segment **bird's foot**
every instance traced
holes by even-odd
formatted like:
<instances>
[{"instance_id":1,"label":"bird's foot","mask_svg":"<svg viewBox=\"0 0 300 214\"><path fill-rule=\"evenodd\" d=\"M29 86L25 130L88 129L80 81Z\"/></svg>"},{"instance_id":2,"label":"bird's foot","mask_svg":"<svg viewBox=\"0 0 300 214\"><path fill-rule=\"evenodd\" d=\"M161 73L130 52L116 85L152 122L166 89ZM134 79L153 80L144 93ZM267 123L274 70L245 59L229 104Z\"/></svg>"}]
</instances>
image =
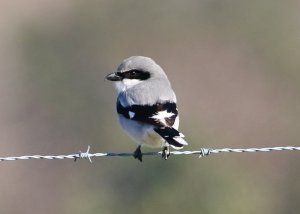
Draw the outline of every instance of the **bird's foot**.
<instances>
[{"instance_id":1,"label":"bird's foot","mask_svg":"<svg viewBox=\"0 0 300 214\"><path fill-rule=\"evenodd\" d=\"M162 158L166 160L167 160L171 153L170 152L169 145L168 145L164 147L162 151Z\"/></svg>"},{"instance_id":2,"label":"bird's foot","mask_svg":"<svg viewBox=\"0 0 300 214\"><path fill-rule=\"evenodd\" d=\"M133 155L134 158L140 160L138 161L142 162L142 157L141 146L140 144L134 152Z\"/></svg>"}]
</instances>

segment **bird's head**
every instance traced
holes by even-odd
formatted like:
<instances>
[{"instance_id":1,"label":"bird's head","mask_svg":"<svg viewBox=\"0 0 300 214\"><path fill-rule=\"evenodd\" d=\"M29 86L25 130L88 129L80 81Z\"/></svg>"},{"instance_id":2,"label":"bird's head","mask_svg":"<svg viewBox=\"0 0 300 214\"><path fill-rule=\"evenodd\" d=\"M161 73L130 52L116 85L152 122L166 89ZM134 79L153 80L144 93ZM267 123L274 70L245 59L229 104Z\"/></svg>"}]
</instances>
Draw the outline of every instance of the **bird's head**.
<instances>
[{"instance_id":1,"label":"bird's head","mask_svg":"<svg viewBox=\"0 0 300 214\"><path fill-rule=\"evenodd\" d=\"M133 56L123 60L123 61L118 67L116 71L107 75L105 79L107 80L114 81L116 85L117 91L123 91L145 81L149 81L150 79L157 78L168 78L163 70L163 69L150 58L141 56Z\"/></svg>"}]
</instances>

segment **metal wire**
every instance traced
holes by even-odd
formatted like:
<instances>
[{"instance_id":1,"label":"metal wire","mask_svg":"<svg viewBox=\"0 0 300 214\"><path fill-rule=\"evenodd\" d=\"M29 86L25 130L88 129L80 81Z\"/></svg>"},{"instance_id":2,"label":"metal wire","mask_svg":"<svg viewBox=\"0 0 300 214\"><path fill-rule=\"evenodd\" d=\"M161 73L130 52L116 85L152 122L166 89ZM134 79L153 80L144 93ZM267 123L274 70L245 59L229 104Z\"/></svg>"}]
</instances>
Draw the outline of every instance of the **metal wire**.
<instances>
[{"instance_id":1,"label":"metal wire","mask_svg":"<svg viewBox=\"0 0 300 214\"><path fill-rule=\"evenodd\" d=\"M112 157L119 156L124 157L133 156L133 153L123 153L125 152L118 153L114 152L102 153L90 153L90 147L89 145L86 152L80 152L72 154L66 155L30 155L22 156L4 157L0 157L0 161L11 161L20 160L39 159L52 160L56 159L60 160L65 159L72 159L75 161L79 159L87 159L92 162L91 158L96 157ZM258 152L284 151L300 151L300 147L290 146L284 147L278 147L256 148L244 148L246 149L238 148L235 149L231 148L223 148L219 149L205 148L201 148L200 150L192 151L171 151L171 155L199 155L199 157L207 156L211 154L226 153L238 153L247 152L251 153ZM161 156L163 152L149 152L143 153L143 156Z\"/></svg>"}]
</instances>

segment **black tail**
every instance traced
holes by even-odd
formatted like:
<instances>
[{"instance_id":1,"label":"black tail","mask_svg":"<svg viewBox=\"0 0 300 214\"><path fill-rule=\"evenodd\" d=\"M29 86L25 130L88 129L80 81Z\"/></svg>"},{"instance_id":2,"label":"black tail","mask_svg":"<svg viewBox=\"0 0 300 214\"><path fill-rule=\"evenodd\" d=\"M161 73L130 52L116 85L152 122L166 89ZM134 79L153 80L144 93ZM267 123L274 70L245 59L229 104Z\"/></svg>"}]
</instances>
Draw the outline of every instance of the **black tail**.
<instances>
[{"instance_id":1,"label":"black tail","mask_svg":"<svg viewBox=\"0 0 300 214\"><path fill-rule=\"evenodd\" d=\"M158 128L154 128L155 133L156 132L169 143L172 147L176 149L180 149L183 148L184 145L188 145L188 143L183 139L184 135L180 133L180 132L175 129L171 127L156 127Z\"/></svg>"}]
</instances>

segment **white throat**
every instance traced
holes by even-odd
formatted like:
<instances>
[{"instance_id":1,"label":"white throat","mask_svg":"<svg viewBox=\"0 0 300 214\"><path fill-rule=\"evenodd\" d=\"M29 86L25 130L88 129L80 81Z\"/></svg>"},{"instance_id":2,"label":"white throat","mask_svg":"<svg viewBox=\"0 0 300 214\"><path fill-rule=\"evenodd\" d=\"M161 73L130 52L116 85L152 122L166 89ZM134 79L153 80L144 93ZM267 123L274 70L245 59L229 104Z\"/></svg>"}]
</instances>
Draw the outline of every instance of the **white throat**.
<instances>
[{"instance_id":1,"label":"white throat","mask_svg":"<svg viewBox=\"0 0 300 214\"><path fill-rule=\"evenodd\" d=\"M115 83L115 86L118 93L119 93L128 89L142 82L141 80L133 79L124 79L121 81L119 81Z\"/></svg>"}]
</instances>

